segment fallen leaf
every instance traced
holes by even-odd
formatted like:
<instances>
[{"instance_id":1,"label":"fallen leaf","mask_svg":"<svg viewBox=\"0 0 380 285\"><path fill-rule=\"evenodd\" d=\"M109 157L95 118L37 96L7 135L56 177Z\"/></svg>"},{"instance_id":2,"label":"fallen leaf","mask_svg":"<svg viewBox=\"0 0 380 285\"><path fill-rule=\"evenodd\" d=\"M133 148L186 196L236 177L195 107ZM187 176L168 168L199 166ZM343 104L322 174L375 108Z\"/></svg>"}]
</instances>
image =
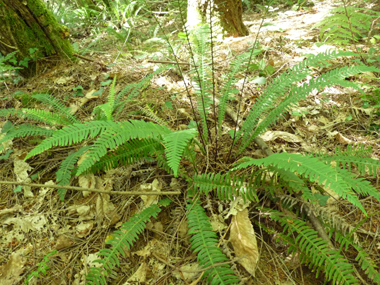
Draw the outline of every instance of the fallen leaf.
<instances>
[{"instance_id":1,"label":"fallen leaf","mask_svg":"<svg viewBox=\"0 0 380 285\"><path fill-rule=\"evenodd\" d=\"M346 145L351 144L354 142L350 140L342 135L343 134L337 133L339 134L336 134L335 138L337 139L339 143L344 144Z\"/></svg>"},{"instance_id":2,"label":"fallen leaf","mask_svg":"<svg viewBox=\"0 0 380 285\"><path fill-rule=\"evenodd\" d=\"M255 276L255 271L257 263L259 259L259 254L255 235L254 230L248 215L248 211L249 210L245 209L237 212L237 214L232 217L230 235L230 240L234 249L236 257L239 258L238 262L253 276Z\"/></svg>"},{"instance_id":3,"label":"fallen leaf","mask_svg":"<svg viewBox=\"0 0 380 285\"><path fill-rule=\"evenodd\" d=\"M2 266L0 268L0 284L5 285L11 285L18 281L19 277L24 271L24 265L27 259L23 257L21 253L17 252L13 252L10 257L8 262Z\"/></svg>"},{"instance_id":4,"label":"fallen leaf","mask_svg":"<svg viewBox=\"0 0 380 285\"><path fill-rule=\"evenodd\" d=\"M288 142L301 142L303 141L302 138L301 138L297 136L296 135L281 131L268 131L266 132L260 136L264 141L272 141L278 138L282 139Z\"/></svg>"}]
</instances>

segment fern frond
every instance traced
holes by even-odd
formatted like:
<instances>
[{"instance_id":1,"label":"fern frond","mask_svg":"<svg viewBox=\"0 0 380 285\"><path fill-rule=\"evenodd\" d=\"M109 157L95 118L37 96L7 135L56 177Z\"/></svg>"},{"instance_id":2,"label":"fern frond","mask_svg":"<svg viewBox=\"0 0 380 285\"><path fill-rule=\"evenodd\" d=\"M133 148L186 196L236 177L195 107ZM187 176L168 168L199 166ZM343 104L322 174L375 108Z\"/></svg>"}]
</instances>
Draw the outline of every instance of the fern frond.
<instances>
[{"instance_id":1,"label":"fern frond","mask_svg":"<svg viewBox=\"0 0 380 285\"><path fill-rule=\"evenodd\" d=\"M297 248L301 251L302 261L310 264L313 269L317 271L317 277L322 267L326 273L326 278L328 281L332 280L334 284L359 284L359 282L352 274L354 270L353 266L341 255L337 251L330 249L327 242L318 237L318 232L307 226L305 222L286 216L282 216L282 214L276 211L268 210L271 212L270 217L274 220L279 222L284 228L284 233L287 232L287 234L280 233L280 235L286 235L286 240L292 240L296 247L294 245L290 247L290 250L294 252ZM294 234L296 234L296 238L292 239Z\"/></svg>"},{"instance_id":2,"label":"fern frond","mask_svg":"<svg viewBox=\"0 0 380 285\"><path fill-rule=\"evenodd\" d=\"M72 124L71 120L60 114L38 109L22 109L23 115L21 116L41 122L47 123L51 125L62 125L66 126Z\"/></svg>"},{"instance_id":3,"label":"fern frond","mask_svg":"<svg viewBox=\"0 0 380 285\"><path fill-rule=\"evenodd\" d=\"M373 196L376 200L380 202L380 194L378 190L371 185L371 183L363 178L356 178L354 174L351 173L344 169L336 168L338 172L343 179L355 192L364 196Z\"/></svg>"},{"instance_id":4,"label":"fern frond","mask_svg":"<svg viewBox=\"0 0 380 285\"><path fill-rule=\"evenodd\" d=\"M210 43L210 30L208 25L201 25L198 29L194 31L193 39L195 55L194 56L196 67L197 76L195 77L194 88L196 96L197 108L201 119L204 139L207 143L209 130L207 123L208 115L211 107L213 95L212 93L213 89L212 82L212 68L211 64Z\"/></svg>"},{"instance_id":5,"label":"fern frond","mask_svg":"<svg viewBox=\"0 0 380 285\"><path fill-rule=\"evenodd\" d=\"M348 184L350 181L341 176L339 171L335 168L328 166L314 157L306 157L298 154L282 153L277 153L262 159L251 159L234 168L233 170L246 168L253 165L258 166L271 166L291 171L308 179L312 182L317 181L320 185L324 185L325 187L329 187L341 197L348 200L348 201L362 210L362 212L366 214L366 212L359 200L355 192L350 189L356 185Z\"/></svg>"},{"instance_id":6,"label":"fern frond","mask_svg":"<svg viewBox=\"0 0 380 285\"><path fill-rule=\"evenodd\" d=\"M20 116L24 114L22 112L21 110L17 110L13 108L8 108L6 109L0 109L0 117L5 117L14 115L17 116L22 117Z\"/></svg>"},{"instance_id":7,"label":"fern frond","mask_svg":"<svg viewBox=\"0 0 380 285\"><path fill-rule=\"evenodd\" d=\"M198 190L198 187L201 194L202 193L207 194L215 188L219 199L223 201L236 199L236 197L241 196L245 200L258 201L257 193L257 187L251 182L245 183L245 180L243 176L239 177L232 177L228 174L214 173L203 173L200 175L193 175L193 183L194 190Z\"/></svg>"},{"instance_id":8,"label":"fern frond","mask_svg":"<svg viewBox=\"0 0 380 285\"><path fill-rule=\"evenodd\" d=\"M157 164L160 168L164 170L168 173L173 174L173 170L172 169L168 164L167 160L164 154L164 152L159 152L159 151L155 154L156 156Z\"/></svg>"},{"instance_id":9,"label":"fern frond","mask_svg":"<svg viewBox=\"0 0 380 285\"><path fill-rule=\"evenodd\" d=\"M35 120L41 122L47 123L51 125L71 125L71 121L65 117L63 117L58 114L51 112L42 110L34 109L27 109L25 108L21 110L18 110L11 108L7 109L4 109L0 110L0 116L3 117L11 115L15 115L19 117L20 118L25 118Z\"/></svg>"},{"instance_id":10,"label":"fern frond","mask_svg":"<svg viewBox=\"0 0 380 285\"><path fill-rule=\"evenodd\" d=\"M118 124L114 123L115 126L102 133L94 142L85 158L82 163L79 167L77 171L77 175L79 175L91 167L96 162L100 160L103 156L107 154L108 149L112 150L129 140L138 138L142 139L152 137L156 137L169 134L171 131L167 127L158 125L150 122L141 121L137 120L132 120L124 122Z\"/></svg>"},{"instance_id":11,"label":"fern frond","mask_svg":"<svg viewBox=\"0 0 380 285\"><path fill-rule=\"evenodd\" d=\"M158 205L151 205L140 213L131 217L129 222L124 223L120 229L112 234L113 238L105 243L111 246L110 248L105 248L99 251L98 255L105 258L93 262L101 263L101 267L91 267L86 279L89 280L86 284L92 285L107 284L106 279L107 276L111 275L115 266L119 266L119 262L118 255L125 257L124 247L130 249L133 243L138 239L138 235L144 231L146 224L152 217L156 218L158 214L161 210ZM163 205L167 205L167 201L163 201Z\"/></svg>"},{"instance_id":12,"label":"fern frond","mask_svg":"<svg viewBox=\"0 0 380 285\"><path fill-rule=\"evenodd\" d=\"M327 61L342 56L353 56L357 55L351 52L335 51L329 51L311 56L288 71L283 73L269 84L264 93L256 102L251 109L246 120L244 121L241 132L243 132L242 145L240 146L239 153L240 153L246 148L253 138L252 139L252 134L254 131L257 123L262 115L274 106L277 100L281 99L293 86L294 82L297 82L305 78L308 74L309 66L315 66L319 67L327 65ZM278 110L283 110L284 107Z\"/></svg>"},{"instance_id":13,"label":"fern frond","mask_svg":"<svg viewBox=\"0 0 380 285\"><path fill-rule=\"evenodd\" d=\"M366 175L368 170L368 174L373 176L374 177L375 177L377 173L377 169L379 169L380 167L380 161L378 161L368 157L346 156L339 155L335 155L333 156L324 156L319 158L320 160L325 162L330 163L335 160L337 164L338 165L349 171L351 171L353 164L356 168L357 166L358 171L362 176Z\"/></svg>"},{"instance_id":14,"label":"fern frond","mask_svg":"<svg viewBox=\"0 0 380 285\"><path fill-rule=\"evenodd\" d=\"M330 12L332 15L315 24L312 28L321 27L320 32L320 36L322 40L329 42L333 41L340 44L347 44L351 41L357 42L359 38L361 38L363 33L365 33L369 31L371 27L371 23L373 19L380 16L380 13L376 11L368 9L349 6L346 7L342 6L331 10Z\"/></svg>"},{"instance_id":15,"label":"fern frond","mask_svg":"<svg viewBox=\"0 0 380 285\"><path fill-rule=\"evenodd\" d=\"M21 137L32 136L37 136L35 135L41 136L45 136L49 137L49 136L53 135L56 130L48 129L31 125L22 125L13 128L8 131L5 136L0 139L0 144L5 141L15 138Z\"/></svg>"},{"instance_id":16,"label":"fern frond","mask_svg":"<svg viewBox=\"0 0 380 285\"><path fill-rule=\"evenodd\" d=\"M122 145L117 148L115 152L109 152L91 167L86 171L93 173L97 172L101 170L108 170L116 168L121 166L125 164L132 164L142 160L143 159L148 159L154 155L157 151L161 151L163 154L164 148L159 140L153 139L138 139L134 140L131 140Z\"/></svg>"},{"instance_id":17,"label":"fern frond","mask_svg":"<svg viewBox=\"0 0 380 285\"><path fill-rule=\"evenodd\" d=\"M46 104L50 106L60 114L67 118L71 123L69 124L79 123L79 121L76 117L72 115L69 108L65 106L62 102L52 96L48 94L36 94L31 96L36 99L38 99L37 100Z\"/></svg>"},{"instance_id":18,"label":"fern frond","mask_svg":"<svg viewBox=\"0 0 380 285\"><path fill-rule=\"evenodd\" d=\"M378 284L380 284L380 274L376 269L378 266L374 263L369 255L360 245L356 244L350 236L350 235L345 234L340 231L337 231L331 228L330 233L331 235L335 235L336 240L341 244L341 248L345 247L347 251L349 245L350 246L351 246L355 248L355 249L358 253L357 257L354 259L359 262L358 263L363 271L367 274L369 278Z\"/></svg>"},{"instance_id":19,"label":"fern frond","mask_svg":"<svg viewBox=\"0 0 380 285\"><path fill-rule=\"evenodd\" d=\"M117 76L115 76L109 90L108 101L105 103L97 106L93 109L92 114L93 115L94 115L96 120L105 120L112 121L114 111L117 106L115 106L115 85Z\"/></svg>"},{"instance_id":20,"label":"fern frond","mask_svg":"<svg viewBox=\"0 0 380 285\"><path fill-rule=\"evenodd\" d=\"M26 157L25 160L29 158L55 146L65 146L80 142L86 139L93 138L97 136L100 133L107 129L114 128L119 128L120 124L109 121L92 121L82 124L75 124L67 126L56 132L50 137L46 139L29 153Z\"/></svg>"},{"instance_id":21,"label":"fern frond","mask_svg":"<svg viewBox=\"0 0 380 285\"><path fill-rule=\"evenodd\" d=\"M225 116L226 111L228 102L234 95L239 92L234 86L238 79L237 76L239 72L246 68L247 62L251 55L251 53L246 53L241 55L240 55L230 64L228 73L224 77L223 82L221 88L221 95L219 100L218 113L218 128L220 129ZM253 56L255 56L261 52L261 49L253 51Z\"/></svg>"},{"instance_id":22,"label":"fern frond","mask_svg":"<svg viewBox=\"0 0 380 285\"><path fill-rule=\"evenodd\" d=\"M348 145L346 149L344 150L339 146L338 145L335 149L335 155L353 156L362 157L368 157L372 154L372 150L371 146L365 147L366 146L362 144L358 146L357 147L352 145Z\"/></svg>"},{"instance_id":23,"label":"fern frond","mask_svg":"<svg viewBox=\"0 0 380 285\"><path fill-rule=\"evenodd\" d=\"M322 75L316 79L313 79L299 87L293 88L288 96L274 109L264 118L256 128L252 134L246 145L259 135L269 127L274 124L279 119L281 115L287 111L289 107L295 104L309 95L314 89L321 90L326 87L329 87L335 85L340 85L346 87L351 87L362 91L357 84L344 80L344 78L354 75L358 73L370 71L380 71L380 70L374 67L366 66L352 66L350 67L345 67L340 69L336 69Z\"/></svg>"},{"instance_id":24,"label":"fern frond","mask_svg":"<svg viewBox=\"0 0 380 285\"><path fill-rule=\"evenodd\" d=\"M183 152L189 141L195 137L197 133L197 129L188 129L186 130L174 131L164 136L163 142L166 148L165 152L167 156L168 164L172 169L176 178L178 171L179 165L181 158Z\"/></svg>"},{"instance_id":25,"label":"fern frond","mask_svg":"<svg viewBox=\"0 0 380 285\"><path fill-rule=\"evenodd\" d=\"M147 106L143 108L143 107L138 106L138 107L142 113L151 119L156 123L160 125L164 125L164 126L168 127L168 124L160 118Z\"/></svg>"},{"instance_id":26,"label":"fern frond","mask_svg":"<svg viewBox=\"0 0 380 285\"><path fill-rule=\"evenodd\" d=\"M346 234L347 231L351 232L354 228L354 226L336 213L331 207L323 207L316 203L312 203L293 197L289 195L282 195L278 196L282 202L287 203L291 207L295 205L295 204L299 204L298 208L302 211L305 211L307 214L312 213L322 219L322 221L332 226L333 230L339 230ZM355 239L358 239L356 233L353 233Z\"/></svg>"},{"instance_id":27,"label":"fern frond","mask_svg":"<svg viewBox=\"0 0 380 285\"><path fill-rule=\"evenodd\" d=\"M198 257L197 259L200 265L204 268L214 265L221 262L227 261L228 259L222 252L220 248L217 247L218 241L216 233L212 231L212 228L208 218L203 208L198 204L187 204L188 217L187 215L188 220L189 234L193 235L190 239L192 250L197 253ZM208 283L213 284L236 284L240 281L234 274L233 270L226 264L225 264L208 269L204 273L203 278L207 278Z\"/></svg>"},{"instance_id":28,"label":"fern frond","mask_svg":"<svg viewBox=\"0 0 380 285\"><path fill-rule=\"evenodd\" d=\"M344 168L342 169L337 168L341 175L347 183L349 185L358 193L362 195L375 197L379 201L380 197L380 193L371 185L369 181L365 180L362 178L356 178L351 172L352 165L356 166L360 174L364 176L368 173L370 175L376 176L378 168L380 170L380 162L371 158L367 157L371 152L371 148L365 148L363 144L356 151L353 146L348 146L346 150L341 150L340 148L336 148L334 155L330 156L331 155L315 154L318 159L326 163L331 164L331 162L335 161L337 166Z\"/></svg>"},{"instance_id":29,"label":"fern frond","mask_svg":"<svg viewBox=\"0 0 380 285\"><path fill-rule=\"evenodd\" d=\"M121 90L115 100L115 106L119 106L118 105L121 101L123 99L124 95L130 92L126 99L123 100L127 101L130 101L137 97L142 88L146 87L146 86L151 79L156 75L160 74L164 71L168 69L176 67L173 65L167 65L162 67L161 67L156 70L152 72L151 72L142 79L139 82L127 85L126 87Z\"/></svg>"},{"instance_id":30,"label":"fern frond","mask_svg":"<svg viewBox=\"0 0 380 285\"><path fill-rule=\"evenodd\" d=\"M107 106L104 110L107 120L112 120L112 115L114 110L115 98L115 88L116 80L117 76L115 76L111 85L110 88L108 99Z\"/></svg>"},{"instance_id":31,"label":"fern frond","mask_svg":"<svg viewBox=\"0 0 380 285\"><path fill-rule=\"evenodd\" d=\"M69 185L70 178L71 178L75 163L78 161L79 157L85 153L88 150L89 146L85 146L81 148L78 151L71 154L67 157L65 159L61 164L57 172L56 173L56 181L58 185L60 185L64 186ZM66 189L58 189L58 194L62 202L64 200L65 192L66 194Z\"/></svg>"}]
</instances>

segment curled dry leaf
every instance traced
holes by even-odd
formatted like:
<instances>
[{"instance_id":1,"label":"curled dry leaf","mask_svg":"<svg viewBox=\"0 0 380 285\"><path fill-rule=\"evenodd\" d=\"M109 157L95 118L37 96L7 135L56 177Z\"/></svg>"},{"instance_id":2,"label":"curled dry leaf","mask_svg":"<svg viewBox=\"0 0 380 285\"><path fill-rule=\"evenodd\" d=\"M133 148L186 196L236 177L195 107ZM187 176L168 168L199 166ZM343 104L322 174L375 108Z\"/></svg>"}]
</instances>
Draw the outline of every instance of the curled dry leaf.
<instances>
[{"instance_id":1,"label":"curled dry leaf","mask_svg":"<svg viewBox=\"0 0 380 285\"><path fill-rule=\"evenodd\" d=\"M264 141L273 141L278 138L282 139L288 142L300 142L304 141L300 137L290 133L281 131L268 131L266 132L260 136Z\"/></svg>"},{"instance_id":2,"label":"curled dry leaf","mask_svg":"<svg viewBox=\"0 0 380 285\"><path fill-rule=\"evenodd\" d=\"M239 258L238 262L253 276L255 276L255 271L257 263L259 258L259 254L255 235L254 230L248 215L248 209L241 210L243 211L238 211L236 215L233 216L231 224L230 236L230 240L234 249L236 257Z\"/></svg>"},{"instance_id":3,"label":"curled dry leaf","mask_svg":"<svg viewBox=\"0 0 380 285\"><path fill-rule=\"evenodd\" d=\"M141 192L142 191L149 191L157 192L158 194L160 193L163 185L162 184L159 180L155 179L154 180L152 183L148 184L144 184L140 185ZM159 195L141 195L141 199L143 200L144 204L144 209L148 207L153 204L157 204Z\"/></svg>"}]
</instances>

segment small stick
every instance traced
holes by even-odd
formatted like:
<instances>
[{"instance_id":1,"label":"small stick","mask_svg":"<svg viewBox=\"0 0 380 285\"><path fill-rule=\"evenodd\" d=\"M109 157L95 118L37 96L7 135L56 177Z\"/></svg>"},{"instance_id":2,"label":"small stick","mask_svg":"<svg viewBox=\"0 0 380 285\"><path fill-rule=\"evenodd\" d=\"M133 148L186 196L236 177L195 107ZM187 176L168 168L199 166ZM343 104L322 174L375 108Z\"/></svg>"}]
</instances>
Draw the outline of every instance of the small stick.
<instances>
[{"instance_id":1,"label":"small stick","mask_svg":"<svg viewBox=\"0 0 380 285\"><path fill-rule=\"evenodd\" d=\"M152 191L109 191L91 188L86 188L71 186L49 185L44 184L28 183L22 182L4 181L0 181L0 184L13 185L18 185L36 187L52 188L59 189L63 189L79 191L88 191L98 193L112 194L125 195L178 195L182 193L179 191L168 191L164 192Z\"/></svg>"},{"instance_id":2,"label":"small stick","mask_svg":"<svg viewBox=\"0 0 380 285\"><path fill-rule=\"evenodd\" d=\"M90 62L94 62L99 64L103 66L107 66L103 63L90 58L80 55L76 53L71 54L74 56Z\"/></svg>"},{"instance_id":3,"label":"small stick","mask_svg":"<svg viewBox=\"0 0 380 285\"><path fill-rule=\"evenodd\" d=\"M148 60L149 63L154 63L169 64L173 64L186 65L190 65L190 63L183 62L167 61L162 61Z\"/></svg>"}]
</instances>

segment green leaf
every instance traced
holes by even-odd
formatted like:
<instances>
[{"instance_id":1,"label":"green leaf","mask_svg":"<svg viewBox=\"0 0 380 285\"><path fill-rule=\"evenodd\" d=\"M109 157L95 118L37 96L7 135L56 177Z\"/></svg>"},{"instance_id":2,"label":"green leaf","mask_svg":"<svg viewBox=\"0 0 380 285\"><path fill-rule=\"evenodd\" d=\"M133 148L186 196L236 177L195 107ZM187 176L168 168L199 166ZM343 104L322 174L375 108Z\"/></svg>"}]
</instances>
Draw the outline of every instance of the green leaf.
<instances>
[{"instance_id":1,"label":"green leaf","mask_svg":"<svg viewBox=\"0 0 380 285\"><path fill-rule=\"evenodd\" d=\"M265 77L257 77L255 78L250 82L255 83L259 85L263 85L266 84L266 80L267 81Z\"/></svg>"}]
</instances>

